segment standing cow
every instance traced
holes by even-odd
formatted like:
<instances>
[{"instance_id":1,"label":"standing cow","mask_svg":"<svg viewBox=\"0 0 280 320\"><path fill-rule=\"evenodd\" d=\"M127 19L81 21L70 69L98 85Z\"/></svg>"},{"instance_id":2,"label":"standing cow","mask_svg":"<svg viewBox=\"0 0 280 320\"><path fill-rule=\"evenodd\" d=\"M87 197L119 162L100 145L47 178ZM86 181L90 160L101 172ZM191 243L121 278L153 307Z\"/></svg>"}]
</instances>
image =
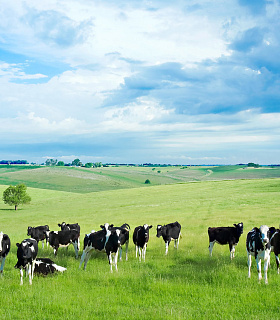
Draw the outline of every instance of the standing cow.
<instances>
[{"instance_id":1,"label":"standing cow","mask_svg":"<svg viewBox=\"0 0 280 320\"><path fill-rule=\"evenodd\" d=\"M263 225L259 228L255 227L247 234L246 245L247 252L248 258L248 277L251 278L251 256L253 255L256 259L258 274L258 278L259 282L262 278L261 271L261 260L264 259L264 278L266 285L268 282L267 277L267 273L269 262L270 264L270 259L271 245L269 241L269 229L267 225Z\"/></svg>"},{"instance_id":2,"label":"standing cow","mask_svg":"<svg viewBox=\"0 0 280 320\"><path fill-rule=\"evenodd\" d=\"M31 227L29 226L27 230L27 235L36 240L37 242L42 241L42 248L44 248L44 240L46 241L46 245L48 246L49 238L49 227L48 225L44 225L44 226Z\"/></svg>"},{"instance_id":3,"label":"standing cow","mask_svg":"<svg viewBox=\"0 0 280 320\"><path fill-rule=\"evenodd\" d=\"M1 264L0 271L1 276L2 276L5 263L6 258L10 250L10 245L11 247L10 240L10 239L8 235L7 234L3 234L3 232L1 232L0 235L0 260Z\"/></svg>"},{"instance_id":4,"label":"standing cow","mask_svg":"<svg viewBox=\"0 0 280 320\"><path fill-rule=\"evenodd\" d=\"M168 225L158 225L157 228L157 235L155 236L160 237L161 235L165 243L166 250L165 251L166 256L168 252L168 248L171 240L174 240L174 248L177 248L178 250L179 240L180 236L181 238L181 225L176 221L177 222L166 224Z\"/></svg>"},{"instance_id":5,"label":"standing cow","mask_svg":"<svg viewBox=\"0 0 280 320\"><path fill-rule=\"evenodd\" d=\"M29 278L29 282L31 286L32 282L32 281L34 273L35 263L38 251L38 244L36 240L31 238L23 240L20 244L18 243L16 244L18 248L17 251L17 256L18 260L15 266L15 268L19 268L20 270L20 283L22 286L23 282L23 269L25 269L27 275L28 272Z\"/></svg>"},{"instance_id":6,"label":"standing cow","mask_svg":"<svg viewBox=\"0 0 280 320\"><path fill-rule=\"evenodd\" d=\"M76 258L77 259L78 258L78 254L80 243L80 234L78 230L74 229L73 230L53 231L50 232L49 237L49 242L50 246L54 249L54 254L57 255L58 248L63 247L67 247L71 244L73 244L75 252Z\"/></svg>"},{"instance_id":7,"label":"standing cow","mask_svg":"<svg viewBox=\"0 0 280 320\"><path fill-rule=\"evenodd\" d=\"M133 237L133 241L135 245L136 251L136 259L137 257L137 253L139 253L139 260L141 263L141 256L145 263L145 259L147 244L149 240L149 229L153 228L151 224L150 226L146 224L145 224L142 226L137 226L134 230Z\"/></svg>"},{"instance_id":8,"label":"standing cow","mask_svg":"<svg viewBox=\"0 0 280 320\"><path fill-rule=\"evenodd\" d=\"M278 255L280 254L280 230L273 227L271 227L269 228L270 234L270 238L271 248L271 252L275 252L274 253L276 261L277 268L277 272L279 275L279 265L280 263Z\"/></svg>"},{"instance_id":9,"label":"standing cow","mask_svg":"<svg viewBox=\"0 0 280 320\"><path fill-rule=\"evenodd\" d=\"M229 244L230 256L231 259L235 258L234 257L235 251L235 247L238 243L240 237L243 232L243 223L241 222L242 223L234 224L234 227L215 227L211 228L211 227L208 228L209 242L209 252L211 257L212 255L213 247L216 242L219 244L224 245Z\"/></svg>"}]
</instances>

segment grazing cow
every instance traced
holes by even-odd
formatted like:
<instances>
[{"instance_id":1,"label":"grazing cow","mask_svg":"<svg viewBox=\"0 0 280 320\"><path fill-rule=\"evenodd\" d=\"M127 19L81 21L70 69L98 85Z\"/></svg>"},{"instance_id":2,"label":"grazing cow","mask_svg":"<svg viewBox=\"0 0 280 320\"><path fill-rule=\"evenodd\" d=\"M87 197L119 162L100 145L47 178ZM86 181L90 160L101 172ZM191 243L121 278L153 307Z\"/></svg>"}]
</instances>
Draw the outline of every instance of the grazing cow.
<instances>
[{"instance_id":1,"label":"grazing cow","mask_svg":"<svg viewBox=\"0 0 280 320\"><path fill-rule=\"evenodd\" d=\"M234 257L235 251L235 247L238 243L240 237L243 232L243 223L241 222L242 223L234 224L234 227L215 227L211 228L211 227L208 228L209 242L209 252L211 257L212 255L213 247L215 243L216 242L222 245L229 244L230 256L231 259L235 258Z\"/></svg>"},{"instance_id":2,"label":"grazing cow","mask_svg":"<svg viewBox=\"0 0 280 320\"><path fill-rule=\"evenodd\" d=\"M126 262L128 259L128 252L129 236L130 226L126 223L119 227L114 227L114 226L112 223L111 225L105 224L108 225L108 230L112 231L116 230L120 230L120 246L119 253L120 251L119 257L120 255L120 260L122 260L122 246L125 245L126 245ZM99 226L103 229L104 227L105 229L105 225L104 225Z\"/></svg>"},{"instance_id":3,"label":"grazing cow","mask_svg":"<svg viewBox=\"0 0 280 320\"><path fill-rule=\"evenodd\" d=\"M51 259L47 258L37 258L35 262L35 267L34 272L37 274L42 275L46 275L55 273L56 271L61 272L63 272L67 270L66 268L56 265Z\"/></svg>"},{"instance_id":4,"label":"grazing cow","mask_svg":"<svg viewBox=\"0 0 280 320\"><path fill-rule=\"evenodd\" d=\"M9 253L11 244L10 243L10 239L8 235L7 234L3 234L3 232L1 232L0 235L0 260L1 264L0 271L1 276L2 276L5 263L6 257L8 254Z\"/></svg>"},{"instance_id":5,"label":"grazing cow","mask_svg":"<svg viewBox=\"0 0 280 320\"><path fill-rule=\"evenodd\" d=\"M75 230L65 230L61 231L51 231L49 234L49 242L50 246L54 249L54 254L56 255L59 247L67 247L71 244L73 244L75 251L76 259L78 258L78 254L80 243L80 235L79 231Z\"/></svg>"},{"instance_id":6,"label":"grazing cow","mask_svg":"<svg viewBox=\"0 0 280 320\"><path fill-rule=\"evenodd\" d=\"M103 229L96 232L94 232L85 235L84 242L84 248L79 267L84 263L84 270L86 269L87 263L91 255L94 250L102 251L106 251L112 273L112 264L114 264L117 271L117 265L118 251L121 244L121 230L110 225L107 223L104 225L99 226ZM115 255L113 263L112 261L112 257L113 253ZM110 227L113 230L109 230Z\"/></svg>"},{"instance_id":7,"label":"grazing cow","mask_svg":"<svg viewBox=\"0 0 280 320\"><path fill-rule=\"evenodd\" d=\"M153 228L151 224L150 226L146 224L145 224L142 226L137 226L134 230L133 237L133 241L135 245L136 251L136 257L137 259L137 254L139 251L139 260L141 263L141 256L145 263L145 258L147 245L149 238L149 229Z\"/></svg>"},{"instance_id":8,"label":"grazing cow","mask_svg":"<svg viewBox=\"0 0 280 320\"><path fill-rule=\"evenodd\" d=\"M62 231L65 230L78 230L78 231L80 235L80 225L78 223L72 224L67 224L64 222L60 223L62 224L58 224L59 228L60 226Z\"/></svg>"},{"instance_id":9,"label":"grazing cow","mask_svg":"<svg viewBox=\"0 0 280 320\"><path fill-rule=\"evenodd\" d=\"M18 243L16 244L18 248L17 251L17 256L18 260L15 266L15 268L19 268L20 270L20 283L22 286L23 282L23 269L25 269L27 275L28 272L29 277L29 281L30 285L32 284L33 274L34 276L35 261L37 256L38 250L38 244L36 240L31 238L23 240L20 244Z\"/></svg>"},{"instance_id":10,"label":"grazing cow","mask_svg":"<svg viewBox=\"0 0 280 320\"><path fill-rule=\"evenodd\" d=\"M179 240L180 236L181 238L181 225L176 221L177 222L166 224L168 225L158 225L157 228L157 235L155 236L159 237L162 236L166 246L166 250L165 253L167 256L168 250L168 248L171 240L174 240L174 248L177 248L178 250Z\"/></svg>"},{"instance_id":11,"label":"grazing cow","mask_svg":"<svg viewBox=\"0 0 280 320\"><path fill-rule=\"evenodd\" d=\"M280 254L280 230L273 227L271 227L269 228L270 234L271 252L274 252L275 257L276 261L277 268L277 272L279 275L279 265L280 263L278 255Z\"/></svg>"},{"instance_id":12,"label":"grazing cow","mask_svg":"<svg viewBox=\"0 0 280 320\"><path fill-rule=\"evenodd\" d=\"M246 245L247 252L248 258L248 277L251 278L251 256L254 255L257 264L258 276L259 282L262 278L261 271L261 259L265 260L264 261L264 279L266 284L268 283L267 276L267 271L270 260L271 245L269 241L269 229L267 225L263 225L259 228L254 228L247 234Z\"/></svg>"},{"instance_id":13,"label":"grazing cow","mask_svg":"<svg viewBox=\"0 0 280 320\"><path fill-rule=\"evenodd\" d=\"M48 247L49 231L49 226L47 225L44 226L32 227L29 226L27 230L27 235L36 240L37 242L42 241L42 248L44 248L44 240L46 240L46 244Z\"/></svg>"}]
</instances>

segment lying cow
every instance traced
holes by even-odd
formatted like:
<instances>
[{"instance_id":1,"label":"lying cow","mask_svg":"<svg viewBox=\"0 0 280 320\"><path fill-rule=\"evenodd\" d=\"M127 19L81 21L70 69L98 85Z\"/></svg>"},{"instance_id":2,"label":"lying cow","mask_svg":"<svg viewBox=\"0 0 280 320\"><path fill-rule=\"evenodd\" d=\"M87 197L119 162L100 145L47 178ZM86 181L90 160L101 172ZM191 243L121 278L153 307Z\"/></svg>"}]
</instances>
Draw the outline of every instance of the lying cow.
<instances>
[{"instance_id":1,"label":"lying cow","mask_svg":"<svg viewBox=\"0 0 280 320\"><path fill-rule=\"evenodd\" d=\"M146 224L145 224L142 226L137 226L134 230L133 237L133 241L135 245L136 251L136 259L137 257L137 253L139 253L139 260L141 263L141 256L145 263L145 258L147 246L147 244L149 240L149 229L153 228L151 224L150 226Z\"/></svg>"},{"instance_id":2,"label":"lying cow","mask_svg":"<svg viewBox=\"0 0 280 320\"><path fill-rule=\"evenodd\" d=\"M273 227L271 227L269 228L270 234L270 238L271 248L271 252L275 252L274 253L276 261L277 268L277 272L279 275L279 265L280 263L278 255L280 254L280 230Z\"/></svg>"},{"instance_id":3,"label":"lying cow","mask_svg":"<svg viewBox=\"0 0 280 320\"><path fill-rule=\"evenodd\" d=\"M165 251L166 256L168 252L168 248L171 240L174 240L174 248L177 248L178 250L179 240L180 236L181 238L181 225L176 221L177 222L166 224L168 225L158 225L157 228L157 235L155 236L160 237L161 235L165 243L166 250Z\"/></svg>"},{"instance_id":4,"label":"lying cow","mask_svg":"<svg viewBox=\"0 0 280 320\"><path fill-rule=\"evenodd\" d=\"M22 286L23 282L23 269L25 269L27 275L28 272L29 277L29 281L30 285L32 284L33 274L34 276L35 261L37 256L38 250L38 244L36 240L31 238L23 240L20 244L18 243L16 244L18 248L17 251L17 256L18 260L15 266L15 268L19 268L20 270L20 283Z\"/></svg>"},{"instance_id":5,"label":"lying cow","mask_svg":"<svg viewBox=\"0 0 280 320\"><path fill-rule=\"evenodd\" d=\"M50 246L54 249L54 254L57 255L58 248L63 247L67 247L71 244L73 244L75 252L76 258L77 260L78 256L79 249L80 243L80 235L79 231L75 230L65 230L61 231L51 231L49 234L49 242Z\"/></svg>"},{"instance_id":6,"label":"lying cow","mask_svg":"<svg viewBox=\"0 0 280 320\"><path fill-rule=\"evenodd\" d=\"M44 240L46 241L46 245L48 246L49 230L49 226L47 225L43 226L31 227L29 226L27 230L27 235L36 240L37 242L42 241L42 248L44 248Z\"/></svg>"},{"instance_id":7,"label":"lying cow","mask_svg":"<svg viewBox=\"0 0 280 320\"><path fill-rule=\"evenodd\" d=\"M209 252L211 257L212 255L213 247L216 242L219 244L224 245L229 244L230 256L231 259L235 258L234 257L235 251L235 247L238 243L240 237L243 232L243 223L241 222L242 223L234 224L234 227L215 227L211 228L211 227L208 228L209 242Z\"/></svg>"},{"instance_id":8,"label":"lying cow","mask_svg":"<svg viewBox=\"0 0 280 320\"><path fill-rule=\"evenodd\" d=\"M0 271L1 276L2 276L5 263L6 258L10 250L11 242L10 244L10 239L8 235L1 232L0 235L0 260L1 264Z\"/></svg>"},{"instance_id":9,"label":"lying cow","mask_svg":"<svg viewBox=\"0 0 280 320\"><path fill-rule=\"evenodd\" d=\"M34 274L35 273L41 275L45 275L52 274L56 272L63 272L67 270L66 268L59 266L52 261L51 259L47 258L37 258L35 262Z\"/></svg>"},{"instance_id":10,"label":"lying cow","mask_svg":"<svg viewBox=\"0 0 280 320\"><path fill-rule=\"evenodd\" d=\"M256 259L258 274L258 278L259 282L262 278L261 271L261 259L265 260L264 261L264 278L266 285L268 282L267 277L267 273L269 262L270 264L270 259L271 245L269 241L269 229L267 225L263 225L259 228L255 227L247 234L246 245L247 252L248 258L248 277L251 278L251 256L253 255Z\"/></svg>"}]
</instances>

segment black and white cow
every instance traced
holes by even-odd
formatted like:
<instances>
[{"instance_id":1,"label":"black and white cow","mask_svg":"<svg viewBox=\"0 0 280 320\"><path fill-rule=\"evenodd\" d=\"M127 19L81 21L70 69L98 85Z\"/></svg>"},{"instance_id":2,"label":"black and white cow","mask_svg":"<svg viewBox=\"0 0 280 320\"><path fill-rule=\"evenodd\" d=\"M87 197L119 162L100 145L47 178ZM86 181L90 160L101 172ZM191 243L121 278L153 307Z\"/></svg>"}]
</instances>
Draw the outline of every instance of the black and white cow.
<instances>
[{"instance_id":1,"label":"black and white cow","mask_svg":"<svg viewBox=\"0 0 280 320\"><path fill-rule=\"evenodd\" d=\"M280 254L280 230L273 227L271 227L269 228L270 234L271 252L274 252L275 257L276 261L277 268L277 272L279 275L279 265L280 263L278 255Z\"/></svg>"},{"instance_id":2,"label":"black and white cow","mask_svg":"<svg viewBox=\"0 0 280 320\"><path fill-rule=\"evenodd\" d=\"M120 260L122 260L122 246L125 245L126 247L126 262L128 259L128 254L129 236L130 226L126 223L120 227L116 227L112 224L108 226L109 231L120 230L120 245L119 252ZM105 228L105 225L100 225L101 229Z\"/></svg>"},{"instance_id":3,"label":"black and white cow","mask_svg":"<svg viewBox=\"0 0 280 320\"><path fill-rule=\"evenodd\" d=\"M144 224L143 226L139 226L135 227L133 234L133 241L135 245L136 253L136 259L137 257L137 253L139 253L139 260L141 263L141 258L145 261L146 250L147 248L147 244L149 240L149 229L153 228L152 227L152 225Z\"/></svg>"},{"instance_id":4,"label":"black and white cow","mask_svg":"<svg viewBox=\"0 0 280 320\"><path fill-rule=\"evenodd\" d=\"M118 256L118 252L121 245L121 243L120 238L121 240L120 234L121 236L121 231L120 229L117 229L109 231L108 229L106 237L108 239L105 245L105 249L108 259L110 267L110 271L112 272L112 265L116 266L115 267L115 270L118 271L117 266Z\"/></svg>"},{"instance_id":5,"label":"black and white cow","mask_svg":"<svg viewBox=\"0 0 280 320\"><path fill-rule=\"evenodd\" d=\"M84 248L79 267L84 263L84 270L86 269L87 263L90 257L95 250L100 251L106 251L108 258L111 270L112 272L112 254L115 254L114 260L114 264L117 271L117 266L118 250L120 246L120 230L118 229L109 230L109 227L113 229L113 226L106 223L105 225L101 226L101 230L94 232L85 235L84 242Z\"/></svg>"},{"instance_id":6,"label":"black and white cow","mask_svg":"<svg viewBox=\"0 0 280 320\"><path fill-rule=\"evenodd\" d=\"M255 227L247 234L246 245L247 252L248 258L248 277L251 278L251 256L253 255L256 259L258 274L259 282L262 278L261 271L261 260L264 259L264 278L266 285L268 282L267 277L267 273L269 262L270 264L270 259L271 245L269 241L269 226L263 225L259 228Z\"/></svg>"},{"instance_id":7,"label":"black and white cow","mask_svg":"<svg viewBox=\"0 0 280 320\"><path fill-rule=\"evenodd\" d=\"M38 244L36 240L31 238L23 240L20 244L18 243L16 244L18 248L17 251L17 256L18 260L15 266L15 268L19 268L20 270L20 283L22 286L23 282L23 269L25 269L27 275L28 272L29 277L29 281L30 285L32 284L33 274L34 276L35 261L37 256L38 250Z\"/></svg>"},{"instance_id":8,"label":"black and white cow","mask_svg":"<svg viewBox=\"0 0 280 320\"><path fill-rule=\"evenodd\" d=\"M44 239L46 242L47 247L48 245L49 231L49 226L47 225L43 226L31 227L29 226L27 230L27 235L36 240L37 242L42 241L42 248L44 248Z\"/></svg>"},{"instance_id":9,"label":"black and white cow","mask_svg":"<svg viewBox=\"0 0 280 320\"><path fill-rule=\"evenodd\" d=\"M65 230L78 230L80 235L80 225L77 223L71 224L67 224L64 222L60 223L62 224L58 224L59 228L60 226L62 231Z\"/></svg>"},{"instance_id":10,"label":"black and white cow","mask_svg":"<svg viewBox=\"0 0 280 320\"><path fill-rule=\"evenodd\" d=\"M168 225L158 225L157 228L157 235L155 236L160 237L161 235L165 243L166 249L165 253L167 256L168 250L168 248L171 240L174 240L174 248L177 248L178 250L179 240L180 236L181 238L181 225L176 221L177 222L166 224Z\"/></svg>"},{"instance_id":11,"label":"black and white cow","mask_svg":"<svg viewBox=\"0 0 280 320\"><path fill-rule=\"evenodd\" d=\"M0 271L1 276L2 276L5 263L6 258L10 250L11 242L10 244L10 239L8 235L1 232L0 235L0 260L1 264Z\"/></svg>"},{"instance_id":12,"label":"black and white cow","mask_svg":"<svg viewBox=\"0 0 280 320\"><path fill-rule=\"evenodd\" d=\"M35 262L35 267L34 272L35 274L44 275L52 274L56 272L63 272L67 270L66 268L59 266L52 261L51 259L47 258L37 258Z\"/></svg>"},{"instance_id":13,"label":"black and white cow","mask_svg":"<svg viewBox=\"0 0 280 320\"><path fill-rule=\"evenodd\" d=\"M54 254L56 255L59 247L67 247L71 244L73 244L75 252L76 258L77 260L80 244L80 234L78 230L65 230L61 231L51 231L49 234L49 242L50 246L54 249Z\"/></svg>"},{"instance_id":14,"label":"black and white cow","mask_svg":"<svg viewBox=\"0 0 280 320\"><path fill-rule=\"evenodd\" d=\"M209 242L209 252L211 257L212 255L213 247L216 242L221 245L224 245L229 244L230 256L231 259L235 258L234 257L235 251L235 247L238 243L240 237L243 232L243 223L241 222L242 223L234 224L234 227L215 227L211 228L211 227L208 228Z\"/></svg>"}]
</instances>

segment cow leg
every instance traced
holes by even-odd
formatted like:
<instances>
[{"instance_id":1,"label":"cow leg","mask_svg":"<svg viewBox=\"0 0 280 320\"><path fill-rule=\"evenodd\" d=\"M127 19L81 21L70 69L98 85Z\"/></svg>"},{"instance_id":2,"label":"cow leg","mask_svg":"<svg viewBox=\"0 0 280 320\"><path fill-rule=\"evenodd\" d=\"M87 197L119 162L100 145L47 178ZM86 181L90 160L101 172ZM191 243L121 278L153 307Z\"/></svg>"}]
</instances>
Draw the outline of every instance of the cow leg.
<instances>
[{"instance_id":1,"label":"cow leg","mask_svg":"<svg viewBox=\"0 0 280 320\"><path fill-rule=\"evenodd\" d=\"M280 263L278 255L275 255L277 268L277 272L279 275L279 263Z\"/></svg>"},{"instance_id":2,"label":"cow leg","mask_svg":"<svg viewBox=\"0 0 280 320\"><path fill-rule=\"evenodd\" d=\"M122 247L121 245L119 251L120 249L120 260L122 260Z\"/></svg>"},{"instance_id":3,"label":"cow leg","mask_svg":"<svg viewBox=\"0 0 280 320\"><path fill-rule=\"evenodd\" d=\"M176 242L177 246L177 250L179 245L179 240L181 236L181 233L180 233Z\"/></svg>"},{"instance_id":4,"label":"cow leg","mask_svg":"<svg viewBox=\"0 0 280 320\"><path fill-rule=\"evenodd\" d=\"M215 241L211 242L209 244L209 253L211 257L212 255L213 248Z\"/></svg>"},{"instance_id":5,"label":"cow leg","mask_svg":"<svg viewBox=\"0 0 280 320\"><path fill-rule=\"evenodd\" d=\"M20 285L23 285L23 269L21 266L20 271Z\"/></svg>"},{"instance_id":6,"label":"cow leg","mask_svg":"<svg viewBox=\"0 0 280 320\"><path fill-rule=\"evenodd\" d=\"M0 260L2 260L1 263L0 271L1 277L3 275L3 271L5 263L5 261L6 257L5 257Z\"/></svg>"},{"instance_id":7,"label":"cow leg","mask_svg":"<svg viewBox=\"0 0 280 320\"><path fill-rule=\"evenodd\" d=\"M264 278L265 284L268 284L267 271L268 270L269 258L265 260L264 263Z\"/></svg>"},{"instance_id":8,"label":"cow leg","mask_svg":"<svg viewBox=\"0 0 280 320\"><path fill-rule=\"evenodd\" d=\"M113 272L112 267L112 261L111 252L108 254L107 254L109 262L110 268L110 272L112 273Z\"/></svg>"},{"instance_id":9,"label":"cow leg","mask_svg":"<svg viewBox=\"0 0 280 320\"><path fill-rule=\"evenodd\" d=\"M259 282L262 278L261 271L261 259L257 257L256 260L257 265L258 277Z\"/></svg>"},{"instance_id":10,"label":"cow leg","mask_svg":"<svg viewBox=\"0 0 280 320\"><path fill-rule=\"evenodd\" d=\"M75 251L76 259L78 259L78 250L79 252L78 246L78 242L73 242L74 249Z\"/></svg>"},{"instance_id":11,"label":"cow leg","mask_svg":"<svg viewBox=\"0 0 280 320\"><path fill-rule=\"evenodd\" d=\"M252 259L250 253L247 253L248 257L248 278L252 277L251 276L251 267Z\"/></svg>"},{"instance_id":12,"label":"cow leg","mask_svg":"<svg viewBox=\"0 0 280 320\"><path fill-rule=\"evenodd\" d=\"M138 248L137 244L136 246L135 244L136 253L136 257L137 259Z\"/></svg>"},{"instance_id":13,"label":"cow leg","mask_svg":"<svg viewBox=\"0 0 280 320\"><path fill-rule=\"evenodd\" d=\"M33 280L34 274L34 272L36 259L35 258L32 262L31 276Z\"/></svg>"},{"instance_id":14,"label":"cow leg","mask_svg":"<svg viewBox=\"0 0 280 320\"><path fill-rule=\"evenodd\" d=\"M166 240L165 246L166 250L165 249L165 254L166 256L168 252L168 248L169 246L170 240L169 242L167 241Z\"/></svg>"},{"instance_id":15,"label":"cow leg","mask_svg":"<svg viewBox=\"0 0 280 320\"><path fill-rule=\"evenodd\" d=\"M143 249L142 250L140 246L138 246L139 262L141 262L141 260Z\"/></svg>"},{"instance_id":16,"label":"cow leg","mask_svg":"<svg viewBox=\"0 0 280 320\"><path fill-rule=\"evenodd\" d=\"M128 246L129 242L127 240L126 242L126 261L128 261Z\"/></svg>"},{"instance_id":17,"label":"cow leg","mask_svg":"<svg viewBox=\"0 0 280 320\"><path fill-rule=\"evenodd\" d=\"M44 249L44 240L42 240L42 249Z\"/></svg>"},{"instance_id":18,"label":"cow leg","mask_svg":"<svg viewBox=\"0 0 280 320\"><path fill-rule=\"evenodd\" d=\"M142 251L142 256L145 263L145 257L146 253L147 243L145 243Z\"/></svg>"},{"instance_id":19,"label":"cow leg","mask_svg":"<svg viewBox=\"0 0 280 320\"><path fill-rule=\"evenodd\" d=\"M28 270L29 280L29 284L32 285L32 266L29 262L27 266Z\"/></svg>"},{"instance_id":20,"label":"cow leg","mask_svg":"<svg viewBox=\"0 0 280 320\"><path fill-rule=\"evenodd\" d=\"M87 252L84 260L84 271L86 269L87 263L89 259L92 254L92 251L88 251L90 252Z\"/></svg>"},{"instance_id":21,"label":"cow leg","mask_svg":"<svg viewBox=\"0 0 280 320\"><path fill-rule=\"evenodd\" d=\"M118 255L118 251L120 250L117 250L117 252L115 254L114 260L115 270L118 271L117 267Z\"/></svg>"},{"instance_id":22,"label":"cow leg","mask_svg":"<svg viewBox=\"0 0 280 320\"><path fill-rule=\"evenodd\" d=\"M231 261L234 257L235 255L235 246L233 244L229 244L230 254Z\"/></svg>"}]
</instances>

